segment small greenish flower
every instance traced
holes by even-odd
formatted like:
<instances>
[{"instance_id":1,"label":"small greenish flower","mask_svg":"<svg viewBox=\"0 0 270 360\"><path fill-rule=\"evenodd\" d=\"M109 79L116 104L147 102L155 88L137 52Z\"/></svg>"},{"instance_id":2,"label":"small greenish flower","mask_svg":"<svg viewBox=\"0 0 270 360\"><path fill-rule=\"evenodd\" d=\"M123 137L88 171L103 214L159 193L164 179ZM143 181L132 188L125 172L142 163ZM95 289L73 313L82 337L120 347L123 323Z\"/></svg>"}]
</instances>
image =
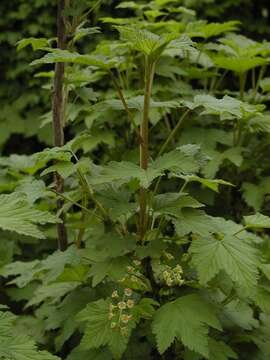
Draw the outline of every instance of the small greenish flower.
<instances>
[{"instance_id":1,"label":"small greenish flower","mask_svg":"<svg viewBox=\"0 0 270 360\"><path fill-rule=\"evenodd\" d=\"M122 310L126 309L127 305L127 303L123 301L120 302L119 301L117 305L120 310Z\"/></svg>"},{"instance_id":2,"label":"small greenish flower","mask_svg":"<svg viewBox=\"0 0 270 360\"><path fill-rule=\"evenodd\" d=\"M122 335L124 336L128 336L128 328L126 327L121 327L120 330Z\"/></svg>"},{"instance_id":3,"label":"small greenish flower","mask_svg":"<svg viewBox=\"0 0 270 360\"><path fill-rule=\"evenodd\" d=\"M132 289L128 288L127 287L124 291L125 295L128 297L130 297L131 296L133 292L132 293Z\"/></svg>"},{"instance_id":4,"label":"small greenish flower","mask_svg":"<svg viewBox=\"0 0 270 360\"><path fill-rule=\"evenodd\" d=\"M134 301L130 299L129 299L126 304L128 305L126 306L130 309L134 307Z\"/></svg>"},{"instance_id":5,"label":"small greenish flower","mask_svg":"<svg viewBox=\"0 0 270 360\"><path fill-rule=\"evenodd\" d=\"M116 322L112 322L110 327L113 329L117 327L117 323Z\"/></svg>"},{"instance_id":6,"label":"small greenish flower","mask_svg":"<svg viewBox=\"0 0 270 360\"><path fill-rule=\"evenodd\" d=\"M117 290L113 291L113 292L111 296L113 298L118 298L119 296Z\"/></svg>"},{"instance_id":7,"label":"small greenish flower","mask_svg":"<svg viewBox=\"0 0 270 360\"><path fill-rule=\"evenodd\" d=\"M176 280L177 285L181 286L182 284L183 286L184 280L180 278Z\"/></svg>"},{"instance_id":8,"label":"small greenish flower","mask_svg":"<svg viewBox=\"0 0 270 360\"><path fill-rule=\"evenodd\" d=\"M183 271L182 267L178 264L177 266L176 264L175 271L180 273L181 275L183 272Z\"/></svg>"},{"instance_id":9,"label":"small greenish flower","mask_svg":"<svg viewBox=\"0 0 270 360\"><path fill-rule=\"evenodd\" d=\"M127 266L127 270L129 273L134 272L135 268L131 266Z\"/></svg>"},{"instance_id":10,"label":"small greenish flower","mask_svg":"<svg viewBox=\"0 0 270 360\"><path fill-rule=\"evenodd\" d=\"M168 277L166 280L166 285L170 287L171 286L173 285L173 281L172 281L171 277Z\"/></svg>"},{"instance_id":11,"label":"small greenish flower","mask_svg":"<svg viewBox=\"0 0 270 360\"><path fill-rule=\"evenodd\" d=\"M136 283L138 283L139 280L138 279L136 276L132 275L130 279L132 279L130 280Z\"/></svg>"},{"instance_id":12,"label":"small greenish flower","mask_svg":"<svg viewBox=\"0 0 270 360\"><path fill-rule=\"evenodd\" d=\"M164 253L164 254L167 259L169 260L173 260L174 258L175 257L171 254L167 252Z\"/></svg>"},{"instance_id":13,"label":"small greenish flower","mask_svg":"<svg viewBox=\"0 0 270 360\"><path fill-rule=\"evenodd\" d=\"M126 324L131 320L132 316L131 315L123 314L121 317L121 321Z\"/></svg>"},{"instance_id":14,"label":"small greenish flower","mask_svg":"<svg viewBox=\"0 0 270 360\"><path fill-rule=\"evenodd\" d=\"M109 306L110 312L114 312L112 311L117 308L117 306L112 304L111 302Z\"/></svg>"},{"instance_id":15,"label":"small greenish flower","mask_svg":"<svg viewBox=\"0 0 270 360\"><path fill-rule=\"evenodd\" d=\"M163 272L163 276L166 281L166 278L170 277L170 273L166 270Z\"/></svg>"}]
</instances>

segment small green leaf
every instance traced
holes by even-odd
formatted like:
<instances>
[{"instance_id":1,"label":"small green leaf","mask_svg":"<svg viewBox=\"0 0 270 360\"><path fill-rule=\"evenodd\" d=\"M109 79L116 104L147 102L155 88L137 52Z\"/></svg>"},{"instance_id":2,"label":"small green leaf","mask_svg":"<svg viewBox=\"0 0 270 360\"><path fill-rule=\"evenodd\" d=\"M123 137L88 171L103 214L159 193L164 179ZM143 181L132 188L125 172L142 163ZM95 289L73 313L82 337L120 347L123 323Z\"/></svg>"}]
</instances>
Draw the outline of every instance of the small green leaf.
<instances>
[{"instance_id":1,"label":"small green leaf","mask_svg":"<svg viewBox=\"0 0 270 360\"><path fill-rule=\"evenodd\" d=\"M269 92L270 90L270 78L268 77L263 79L262 79L259 84L260 86L264 93L265 92Z\"/></svg>"},{"instance_id":2,"label":"small green leaf","mask_svg":"<svg viewBox=\"0 0 270 360\"><path fill-rule=\"evenodd\" d=\"M17 42L17 50L19 51L26 47L30 45L34 51L45 48L47 47L49 42L48 39L44 38L36 38L30 37L32 38L26 38L21 40Z\"/></svg>"},{"instance_id":3,"label":"small green leaf","mask_svg":"<svg viewBox=\"0 0 270 360\"><path fill-rule=\"evenodd\" d=\"M256 229L265 228L270 228L270 219L269 217L259 213L257 213L254 215L245 216L244 219L245 223L247 228L252 228Z\"/></svg>"},{"instance_id":4,"label":"small green leaf","mask_svg":"<svg viewBox=\"0 0 270 360\"><path fill-rule=\"evenodd\" d=\"M215 340L211 338L210 340L209 338L209 352L210 352L209 356L209 360L221 360L238 359L238 357L236 353L226 344L224 342Z\"/></svg>"},{"instance_id":5,"label":"small green leaf","mask_svg":"<svg viewBox=\"0 0 270 360\"><path fill-rule=\"evenodd\" d=\"M219 185L221 185L234 186L229 182L225 181L221 179L206 179L193 175L189 176L182 177L188 182L198 182L202 184L203 186L208 188L216 192L219 192Z\"/></svg>"},{"instance_id":6,"label":"small green leaf","mask_svg":"<svg viewBox=\"0 0 270 360\"><path fill-rule=\"evenodd\" d=\"M251 306L250 306L246 303L238 299L236 299L225 305L223 309L224 315L225 326L232 327L236 325L246 330L251 330L254 328L258 327L259 323L257 319L255 319L254 312L254 311Z\"/></svg>"}]
</instances>

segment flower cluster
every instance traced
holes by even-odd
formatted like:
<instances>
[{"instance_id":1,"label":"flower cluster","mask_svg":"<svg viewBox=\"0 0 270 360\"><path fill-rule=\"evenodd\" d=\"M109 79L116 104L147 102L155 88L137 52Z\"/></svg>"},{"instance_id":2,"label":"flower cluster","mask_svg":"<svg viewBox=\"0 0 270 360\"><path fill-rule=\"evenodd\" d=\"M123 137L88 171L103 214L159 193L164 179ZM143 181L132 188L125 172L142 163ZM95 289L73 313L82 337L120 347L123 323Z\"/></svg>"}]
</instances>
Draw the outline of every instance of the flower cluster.
<instances>
[{"instance_id":1,"label":"flower cluster","mask_svg":"<svg viewBox=\"0 0 270 360\"><path fill-rule=\"evenodd\" d=\"M131 288L125 288L121 297L117 290L113 291L112 296L111 294L112 301L109 306L109 315L108 317L111 322L111 328L119 331L124 336L128 336L128 324L132 319L131 309L134 307L135 303L132 298L133 292Z\"/></svg>"},{"instance_id":2,"label":"flower cluster","mask_svg":"<svg viewBox=\"0 0 270 360\"><path fill-rule=\"evenodd\" d=\"M176 286L176 285L180 286L184 283L184 279L182 278L183 272L182 268L179 264L174 267L170 267L169 265L166 265L165 269L162 274L165 282L168 287Z\"/></svg>"},{"instance_id":3,"label":"flower cluster","mask_svg":"<svg viewBox=\"0 0 270 360\"><path fill-rule=\"evenodd\" d=\"M147 285L145 284L144 277L142 273L142 264L140 260L134 259L136 260L133 260L131 265L127 266L126 270L126 274L123 278L119 280L119 283L123 286L128 286L136 290L143 289L147 289Z\"/></svg>"}]
</instances>

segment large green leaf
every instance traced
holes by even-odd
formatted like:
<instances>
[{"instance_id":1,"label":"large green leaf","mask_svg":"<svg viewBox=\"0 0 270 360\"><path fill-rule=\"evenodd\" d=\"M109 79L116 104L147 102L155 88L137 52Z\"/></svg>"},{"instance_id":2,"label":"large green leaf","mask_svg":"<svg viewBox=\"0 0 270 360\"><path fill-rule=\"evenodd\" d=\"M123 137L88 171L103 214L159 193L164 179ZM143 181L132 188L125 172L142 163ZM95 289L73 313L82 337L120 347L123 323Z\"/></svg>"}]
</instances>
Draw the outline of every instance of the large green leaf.
<instances>
[{"instance_id":1,"label":"large green leaf","mask_svg":"<svg viewBox=\"0 0 270 360\"><path fill-rule=\"evenodd\" d=\"M181 101L180 100L160 101L156 101L152 99L150 101L150 108L170 109L182 107L183 106ZM129 109L135 109L141 112L143 112L144 106L144 97L142 96L138 96L127 99L127 104ZM113 100L107 100L99 104L97 104L98 108L102 111L102 108L104 111L104 105L115 110L125 110L125 109L121 100L115 99L111 99Z\"/></svg>"},{"instance_id":2,"label":"large green leaf","mask_svg":"<svg viewBox=\"0 0 270 360\"><path fill-rule=\"evenodd\" d=\"M110 162L107 166L94 168L93 175L91 178L91 183L95 185L116 182L120 185L128 182L133 179L137 179L142 187L148 188L154 179L159 176L163 175L165 171L169 171L173 173L177 176L196 173L200 170L200 168L205 161L205 159L202 155L198 146L194 145L185 145L167 153L163 154L150 164L147 170L141 169L138 165L131 162L121 161L123 162Z\"/></svg>"},{"instance_id":3,"label":"large green leaf","mask_svg":"<svg viewBox=\"0 0 270 360\"><path fill-rule=\"evenodd\" d=\"M4 230L14 231L20 234L26 235L38 238L45 238L45 235L38 229L37 224L56 223L60 221L53 215L48 212L38 210L28 203L24 194L20 193L14 193L10 195L0 195L1 208L0 209L0 227Z\"/></svg>"},{"instance_id":4,"label":"large green leaf","mask_svg":"<svg viewBox=\"0 0 270 360\"><path fill-rule=\"evenodd\" d=\"M222 227L221 223L223 219L207 215L204 211L200 210L190 209L182 209L179 213L177 218L174 222L176 233L180 236L184 236L190 233L198 234L202 236L207 236L211 233L219 232L221 227Z\"/></svg>"},{"instance_id":5,"label":"large green leaf","mask_svg":"<svg viewBox=\"0 0 270 360\"><path fill-rule=\"evenodd\" d=\"M165 352L173 342L176 339L180 341L191 350L193 350L207 357L209 356L208 339L208 326L221 330L219 322L216 317L212 307L199 297L198 295L193 294L181 297L174 301L164 305L155 313L153 321L152 328L157 340L158 349L161 354Z\"/></svg>"},{"instance_id":6,"label":"large green leaf","mask_svg":"<svg viewBox=\"0 0 270 360\"><path fill-rule=\"evenodd\" d=\"M88 304L85 309L81 311L78 315L78 320L82 322L86 322L86 326L83 338L82 337L81 348L87 350L87 349L98 348L107 344L116 359L120 359L127 346L129 336L123 336L117 329L111 329L111 323L109 319L109 305L110 301L101 299L99 300ZM129 335L130 335L131 328L129 328Z\"/></svg>"},{"instance_id":7,"label":"large green leaf","mask_svg":"<svg viewBox=\"0 0 270 360\"><path fill-rule=\"evenodd\" d=\"M50 255L46 258L40 261L36 260L29 262L16 261L12 263L6 265L1 272L1 275L5 277L16 276L8 283L15 285L20 288L24 287L31 282L38 280L42 280L44 284L48 284L52 282L58 278L64 270L66 265L73 266L79 265L80 257L78 251L74 246L70 246L66 251L56 251Z\"/></svg>"},{"instance_id":8,"label":"large green leaf","mask_svg":"<svg viewBox=\"0 0 270 360\"><path fill-rule=\"evenodd\" d=\"M200 283L205 286L211 279L221 271L225 271L229 276L239 287L246 288L254 287L257 283L258 275L259 258L257 250L247 241L232 234L222 236L210 235L206 237L200 237L193 240L190 248L190 252L192 255L192 261L198 272ZM224 228L224 232L226 235L226 228Z\"/></svg>"},{"instance_id":9,"label":"large green leaf","mask_svg":"<svg viewBox=\"0 0 270 360\"><path fill-rule=\"evenodd\" d=\"M0 311L0 358L4 360L55 360L60 359L45 351L39 351L33 339L26 335L22 334L18 336L15 335L15 325L14 327L15 316L8 312L4 312Z\"/></svg>"},{"instance_id":10,"label":"large green leaf","mask_svg":"<svg viewBox=\"0 0 270 360\"><path fill-rule=\"evenodd\" d=\"M105 58L92 55L82 55L78 53L65 50L55 49L51 49L49 53L45 55L41 58L33 61L30 65L50 64L55 63L69 63L78 64L98 67L96 68L108 69L116 64L116 60L112 59L109 60Z\"/></svg>"},{"instance_id":11,"label":"large green leaf","mask_svg":"<svg viewBox=\"0 0 270 360\"><path fill-rule=\"evenodd\" d=\"M204 110L201 115L207 114L220 116L221 120L226 120L235 118L239 119L257 115L261 113L259 112L264 109L264 105L252 105L246 102L241 101L232 97L225 95L222 99L218 99L213 96L209 95L196 95L194 98L194 104L196 107L203 106Z\"/></svg>"},{"instance_id":12,"label":"large green leaf","mask_svg":"<svg viewBox=\"0 0 270 360\"><path fill-rule=\"evenodd\" d=\"M155 213L158 214L166 214L177 217L182 214L181 213L181 209L186 208L199 208L205 206L192 197L186 194L172 193L166 193L164 194L160 194L155 196L153 200L153 208Z\"/></svg>"},{"instance_id":13,"label":"large green leaf","mask_svg":"<svg viewBox=\"0 0 270 360\"><path fill-rule=\"evenodd\" d=\"M237 73L244 73L251 69L264 65L268 63L268 60L260 57L246 58L248 57L234 57L236 58L221 56L217 56L213 59L216 66L224 69L233 71Z\"/></svg>"},{"instance_id":14,"label":"large green leaf","mask_svg":"<svg viewBox=\"0 0 270 360\"><path fill-rule=\"evenodd\" d=\"M216 36L220 35L220 34L236 30L238 29L240 23L237 21L230 21L222 23L207 23L204 21L199 21L195 23L190 23L187 27L187 32L190 37L200 37L205 39Z\"/></svg>"},{"instance_id":15,"label":"large green leaf","mask_svg":"<svg viewBox=\"0 0 270 360\"><path fill-rule=\"evenodd\" d=\"M152 61L156 61L162 53L168 44L173 40L179 37L179 35L174 33L169 33L164 36L160 36L153 33L147 30L141 30L136 27L132 26L116 26L117 30L120 32L121 38L129 43L132 48L144 54L149 57ZM183 38L183 46L190 46L190 42Z\"/></svg>"},{"instance_id":16,"label":"large green leaf","mask_svg":"<svg viewBox=\"0 0 270 360\"><path fill-rule=\"evenodd\" d=\"M128 182L133 179L137 179L143 187L149 187L153 179L161 175L162 173L160 169L152 170L148 170L146 171L142 169L137 165L131 162L121 161L123 162L119 162L112 161L108 165L103 167L104 168L99 168L97 174L91 177L91 183L95 185L116 182L120 185Z\"/></svg>"}]
</instances>

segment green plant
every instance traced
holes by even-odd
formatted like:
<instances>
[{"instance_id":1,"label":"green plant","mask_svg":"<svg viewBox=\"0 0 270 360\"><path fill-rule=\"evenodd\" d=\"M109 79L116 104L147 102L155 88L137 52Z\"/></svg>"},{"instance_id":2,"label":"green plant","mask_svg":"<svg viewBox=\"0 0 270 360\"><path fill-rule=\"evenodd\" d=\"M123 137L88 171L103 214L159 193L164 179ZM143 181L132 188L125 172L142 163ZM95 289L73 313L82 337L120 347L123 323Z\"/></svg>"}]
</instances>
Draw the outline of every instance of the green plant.
<instances>
[{"instance_id":1,"label":"green plant","mask_svg":"<svg viewBox=\"0 0 270 360\"><path fill-rule=\"evenodd\" d=\"M18 45L20 51L29 46L45 54L30 64L48 81L45 88L52 89L52 66L62 67L61 91L66 90L66 124L72 139L31 155L15 155L1 158L3 191L0 215L0 226L5 243L6 255L0 258L5 297L2 302L21 314L16 318L4 309L0 314L0 339L2 333L11 348L18 345L18 354L0 352L4 359L60 357L70 359L181 359L186 360L215 359L238 359L265 360L269 358L270 278L268 172L269 123L268 102L269 80L267 76L270 47L268 41L258 42L238 34L240 25L237 21L210 23L197 19L194 11L184 6L182 1L157 0L149 2L122 2L118 5L119 17L101 16L99 28L83 21L93 7L86 3L79 9L71 2L65 10L66 28L69 32L69 44L63 48L55 48L49 39L31 38L21 40ZM54 224L65 218L68 244L67 249L55 250L57 237ZM76 51L88 36L97 45L84 54ZM23 349L21 339L11 338L12 332L26 331ZM62 189L55 189L52 175L56 172L61 180ZM108 26L112 30L102 35L102 28ZM50 113L44 120L48 124L53 120ZM46 352L37 352L36 343ZM122 11L130 17L121 17ZM38 240L46 236L46 242Z\"/></svg>"}]
</instances>

